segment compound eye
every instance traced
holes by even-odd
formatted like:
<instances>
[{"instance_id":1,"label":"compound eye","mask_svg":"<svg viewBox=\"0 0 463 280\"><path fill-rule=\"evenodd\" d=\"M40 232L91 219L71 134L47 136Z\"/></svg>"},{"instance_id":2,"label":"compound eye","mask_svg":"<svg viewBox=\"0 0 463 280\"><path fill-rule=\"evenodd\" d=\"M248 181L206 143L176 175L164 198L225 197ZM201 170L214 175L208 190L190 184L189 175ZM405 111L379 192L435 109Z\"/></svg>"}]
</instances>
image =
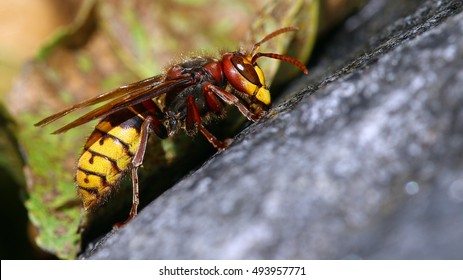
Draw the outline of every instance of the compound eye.
<instances>
[{"instance_id":1,"label":"compound eye","mask_svg":"<svg viewBox=\"0 0 463 280\"><path fill-rule=\"evenodd\" d=\"M256 72L254 68L251 64L244 61L243 57L237 56L232 56L231 61L235 67L243 77L245 77L247 80L256 85L261 85L261 83L259 77Z\"/></svg>"}]
</instances>

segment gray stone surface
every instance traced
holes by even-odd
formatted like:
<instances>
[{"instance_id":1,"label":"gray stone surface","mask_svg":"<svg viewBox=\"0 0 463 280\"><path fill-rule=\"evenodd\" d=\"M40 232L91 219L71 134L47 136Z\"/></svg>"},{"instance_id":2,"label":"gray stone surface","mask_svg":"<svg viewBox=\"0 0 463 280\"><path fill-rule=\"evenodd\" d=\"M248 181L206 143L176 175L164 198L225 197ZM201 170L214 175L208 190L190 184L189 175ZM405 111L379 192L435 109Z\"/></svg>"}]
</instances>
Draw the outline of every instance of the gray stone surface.
<instances>
[{"instance_id":1,"label":"gray stone surface","mask_svg":"<svg viewBox=\"0 0 463 280\"><path fill-rule=\"evenodd\" d=\"M291 88L305 87L301 91L276 104L269 117L245 129L229 149L216 155L141 211L138 217L121 230L111 232L83 254L82 258L101 259L329 259L355 258L376 259L463 259L463 118L463 24L462 1L390 1L372 0L366 8L347 22L320 50L320 57L314 62L312 76L301 80Z\"/></svg>"}]
</instances>

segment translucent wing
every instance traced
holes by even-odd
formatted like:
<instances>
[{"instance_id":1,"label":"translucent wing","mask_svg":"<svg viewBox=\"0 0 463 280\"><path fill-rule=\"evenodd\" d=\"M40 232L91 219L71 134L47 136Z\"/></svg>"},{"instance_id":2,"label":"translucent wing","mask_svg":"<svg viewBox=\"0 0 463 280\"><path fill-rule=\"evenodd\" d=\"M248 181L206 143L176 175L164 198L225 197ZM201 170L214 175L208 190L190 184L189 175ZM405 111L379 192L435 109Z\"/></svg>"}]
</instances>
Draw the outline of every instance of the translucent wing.
<instances>
[{"instance_id":1,"label":"translucent wing","mask_svg":"<svg viewBox=\"0 0 463 280\"><path fill-rule=\"evenodd\" d=\"M35 126L44 126L78 109L83 108L97 104L101 102L116 98L127 94L132 93L143 90L147 88L153 87L159 85L164 79L164 75L158 75L143 80L126 85L120 87L116 89L102 94L90 99L84 101L55 114L48 117L35 124Z\"/></svg>"},{"instance_id":2,"label":"translucent wing","mask_svg":"<svg viewBox=\"0 0 463 280\"><path fill-rule=\"evenodd\" d=\"M195 81L190 77L184 77L172 80L164 81L163 76L159 80L159 75L127 86L123 86L113 91L101 95L73 106L68 109L53 115L39 122L35 125L41 126L45 125L64 116L69 113L77 109L86 107L112 98L115 99L87 113L74 121L59 129L53 132L53 134L58 134L88 122L92 120L106 116L122 109L142 102L168 92L175 90L180 90L194 84Z\"/></svg>"}]
</instances>

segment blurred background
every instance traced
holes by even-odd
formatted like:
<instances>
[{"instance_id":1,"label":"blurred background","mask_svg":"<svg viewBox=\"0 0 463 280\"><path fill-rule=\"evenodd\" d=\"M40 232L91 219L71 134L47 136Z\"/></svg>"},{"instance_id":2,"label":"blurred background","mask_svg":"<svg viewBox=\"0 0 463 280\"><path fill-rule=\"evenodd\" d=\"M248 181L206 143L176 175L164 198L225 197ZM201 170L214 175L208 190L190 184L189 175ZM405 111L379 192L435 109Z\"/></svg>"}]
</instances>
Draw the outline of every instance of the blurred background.
<instances>
[{"instance_id":1,"label":"blurred background","mask_svg":"<svg viewBox=\"0 0 463 280\"><path fill-rule=\"evenodd\" d=\"M52 37L57 30L72 22L78 9L79 1L39 0L2 0L0 6L0 100L10 91L16 78L25 62L35 56L43 44ZM0 169L1 203L2 207L1 216L4 230L0 232L0 258L5 259L24 259L47 258L54 257L35 247L30 237L35 229L27 221L27 213L20 199L19 190L24 181L23 174L18 173L14 167L8 170L8 166L15 165L12 161L17 160L16 148L12 145L16 140L5 135L12 135L6 131L12 128L6 114L2 108L0 138ZM0 102L0 107L4 104Z\"/></svg>"},{"instance_id":2,"label":"blurred background","mask_svg":"<svg viewBox=\"0 0 463 280\"><path fill-rule=\"evenodd\" d=\"M5 0L0 2L0 19L1 23L0 34L0 92L3 97L11 87L15 77L20 70L22 64L28 59L32 58L38 51L41 46L61 27L71 23L77 12L80 1L38 0L31 1L25 0Z\"/></svg>"}]
</instances>

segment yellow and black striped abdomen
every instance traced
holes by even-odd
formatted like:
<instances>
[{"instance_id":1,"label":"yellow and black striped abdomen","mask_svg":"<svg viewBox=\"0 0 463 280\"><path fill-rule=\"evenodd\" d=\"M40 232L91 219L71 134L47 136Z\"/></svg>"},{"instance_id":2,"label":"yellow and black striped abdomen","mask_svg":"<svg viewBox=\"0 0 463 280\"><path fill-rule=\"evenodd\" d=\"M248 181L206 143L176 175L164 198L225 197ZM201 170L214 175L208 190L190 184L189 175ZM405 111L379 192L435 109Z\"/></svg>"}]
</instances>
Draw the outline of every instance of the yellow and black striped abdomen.
<instances>
[{"instance_id":1,"label":"yellow and black striped abdomen","mask_svg":"<svg viewBox=\"0 0 463 280\"><path fill-rule=\"evenodd\" d=\"M140 130L143 120L137 115L133 113L127 108L119 112L111 115L105 118L97 125L84 146L84 150L79 160L76 175L76 183L85 209L89 209L102 203L119 184L123 172L129 168L133 158L140 145Z\"/></svg>"}]
</instances>

